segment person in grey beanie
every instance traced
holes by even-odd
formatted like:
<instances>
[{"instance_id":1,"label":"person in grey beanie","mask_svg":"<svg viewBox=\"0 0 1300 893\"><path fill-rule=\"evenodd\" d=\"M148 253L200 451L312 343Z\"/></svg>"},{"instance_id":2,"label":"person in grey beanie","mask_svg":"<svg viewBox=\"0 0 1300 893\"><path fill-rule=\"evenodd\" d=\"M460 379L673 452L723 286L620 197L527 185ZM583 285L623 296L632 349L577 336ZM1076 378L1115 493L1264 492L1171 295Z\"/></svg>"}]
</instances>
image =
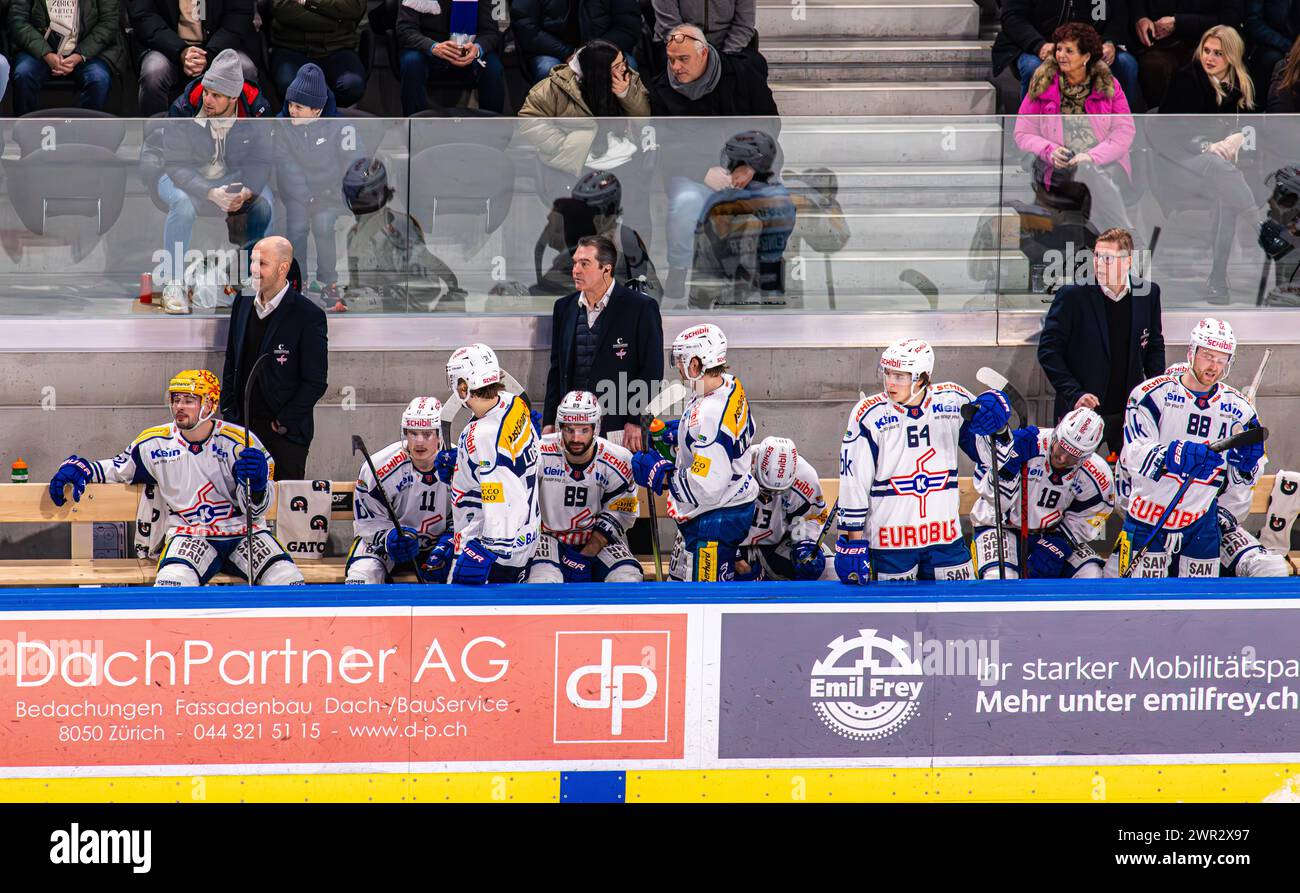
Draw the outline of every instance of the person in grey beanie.
<instances>
[{"instance_id":1,"label":"person in grey beanie","mask_svg":"<svg viewBox=\"0 0 1300 893\"><path fill-rule=\"evenodd\" d=\"M342 195L342 181L350 164L365 153L353 126L339 118L335 98L322 69L312 62L302 67L286 91L286 103L279 115L275 139L277 191L286 208L286 234L306 273L308 261L307 246L309 230L316 248L316 279L301 290L304 295L326 309L332 309L339 303L335 223L345 210Z\"/></svg>"}]
</instances>

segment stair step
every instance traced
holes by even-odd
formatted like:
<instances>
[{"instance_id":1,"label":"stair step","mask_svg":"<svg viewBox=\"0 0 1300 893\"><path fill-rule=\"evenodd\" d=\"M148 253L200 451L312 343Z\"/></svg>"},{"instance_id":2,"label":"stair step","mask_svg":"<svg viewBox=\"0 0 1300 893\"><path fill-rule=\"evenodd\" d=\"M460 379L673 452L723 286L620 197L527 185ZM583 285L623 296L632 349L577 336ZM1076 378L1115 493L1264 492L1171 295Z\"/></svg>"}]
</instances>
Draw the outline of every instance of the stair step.
<instances>
[{"instance_id":1,"label":"stair step","mask_svg":"<svg viewBox=\"0 0 1300 893\"><path fill-rule=\"evenodd\" d=\"M919 115L985 115L994 113L996 105L996 90L990 83L971 81L909 83L847 82L812 84L772 82L772 91L780 113L789 116L873 115L894 116Z\"/></svg>"},{"instance_id":2,"label":"stair step","mask_svg":"<svg viewBox=\"0 0 1300 893\"><path fill-rule=\"evenodd\" d=\"M997 165L1002 161L1003 130L996 122L973 120L918 119L890 121L804 121L794 117L783 122L780 141L787 166L827 166L836 168L881 163L893 164L936 163L959 165L973 162Z\"/></svg>"},{"instance_id":3,"label":"stair step","mask_svg":"<svg viewBox=\"0 0 1300 893\"><path fill-rule=\"evenodd\" d=\"M968 0L937 0L931 3L874 1L869 3L840 2L803 4L777 3L768 1L757 5L757 30L764 40L781 37L820 37L827 35L850 37L943 37L955 39L975 39L979 33L979 7Z\"/></svg>"},{"instance_id":4,"label":"stair step","mask_svg":"<svg viewBox=\"0 0 1300 893\"><path fill-rule=\"evenodd\" d=\"M785 37L762 41L762 51L769 63L772 80L780 82L858 80L868 77L876 81L943 81L978 80L990 75L990 41L931 40Z\"/></svg>"},{"instance_id":5,"label":"stair step","mask_svg":"<svg viewBox=\"0 0 1300 893\"><path fill-rule=\"evenodd\" d=\"M1001 217L999 233L1002 248L1019 250L1019 216L1009 209L946 208L939 210L918 207L863 210L844 210L844 221L851 236L842 251L853 253L877 250L898 250L953 249L971 246L981 225L991 218ZM812 224L829 215L801 212L798 218L802 225Z\"/></svg>"}]
</instances>

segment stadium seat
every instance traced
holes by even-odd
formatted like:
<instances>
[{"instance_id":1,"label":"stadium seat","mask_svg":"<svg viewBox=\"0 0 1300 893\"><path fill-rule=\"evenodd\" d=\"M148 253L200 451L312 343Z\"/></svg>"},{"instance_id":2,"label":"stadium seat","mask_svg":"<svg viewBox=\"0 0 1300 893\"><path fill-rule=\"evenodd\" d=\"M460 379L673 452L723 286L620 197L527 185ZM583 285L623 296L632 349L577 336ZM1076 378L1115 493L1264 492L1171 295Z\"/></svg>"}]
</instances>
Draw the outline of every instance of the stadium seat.
<instances>
[{"instance_id":1,"label":"stadium seat","mask_svg":"<svg viewBox=\"0 0 1300 893\"><path fill-rule=\"evenodd\" d=\"M449 238L471 251L481 247L487 236L502 226L510 210L514 193L515 164L503 151L487 146L465 143L450 143L423 148L412 157L410 167L411 182L409 211L420 223L427 237ZM439 225L440 216L454 215L456 222ZM477 227L467 226L466 217L479 222Z\"/></svg>"}]
</instances>

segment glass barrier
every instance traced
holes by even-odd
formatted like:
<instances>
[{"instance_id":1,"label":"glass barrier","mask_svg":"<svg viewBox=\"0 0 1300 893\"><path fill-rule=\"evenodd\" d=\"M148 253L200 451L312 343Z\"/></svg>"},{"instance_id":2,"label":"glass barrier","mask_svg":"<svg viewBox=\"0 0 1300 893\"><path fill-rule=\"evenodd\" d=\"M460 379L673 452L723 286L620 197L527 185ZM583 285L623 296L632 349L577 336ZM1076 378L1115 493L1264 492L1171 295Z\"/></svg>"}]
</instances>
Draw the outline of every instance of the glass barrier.
<instances>
[{"instance_id":1,"label":"glass barrier","mask_svg":"<svg viewBox=\"0 0 1300 893\"><path fill-rule=\"evenodd\" d=\"M296 125L287 119L236 120L226 132L192 119L23 119L5 122L0 222L0 316L100 316L161 313L165 304L197 314L222 314L247 278L249 248L263 234L282 234L292 241L306 293L329 311L351 313L548 313L556 296L572 292L572 253L580 236L607 234L619 253L615 276L654 295L667 311L853 311L1041 309L1059 285L1093 276L1090 250L1098 232L1117 225L1133 232L1135 269L1160 284L1164 307L1297 306L1296 197L1300 190L1300 116L1243 116L1234 121L1151 115L1069 119L1020 117L711 119L337 118Z\"/></svg>"}]
</instances>

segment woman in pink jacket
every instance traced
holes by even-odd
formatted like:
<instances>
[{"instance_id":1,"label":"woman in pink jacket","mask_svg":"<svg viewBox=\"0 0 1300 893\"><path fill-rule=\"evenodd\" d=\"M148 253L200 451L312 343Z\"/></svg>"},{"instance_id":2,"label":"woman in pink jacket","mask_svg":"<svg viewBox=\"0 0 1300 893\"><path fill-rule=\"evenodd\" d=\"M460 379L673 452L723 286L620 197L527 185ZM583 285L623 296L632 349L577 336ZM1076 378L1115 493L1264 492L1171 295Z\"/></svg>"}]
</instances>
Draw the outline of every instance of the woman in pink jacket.
<instances>
[{"instance_id":1,"label":"woman in pink jacket","mask_svg":"<svg viewBox=\"0 0 1300 893\"><path fill-rule=\"evenodd\" d=\"M1060 191L1072 183L1085 185L1091 197L1090 221L1099 233L1116 226L1135 234L1123 197L1132 190L1130 152L1136 128L1121 86L1102 59L1102 40L1088 24L1068 23L1057 28L1050 41L1055 45L1054 56L1039 67L1031 80L1029 90L1021 104L1014 132L1018 147L1037 156L1033 169L1047 191Z\"/></svg>"}]
</instances>

